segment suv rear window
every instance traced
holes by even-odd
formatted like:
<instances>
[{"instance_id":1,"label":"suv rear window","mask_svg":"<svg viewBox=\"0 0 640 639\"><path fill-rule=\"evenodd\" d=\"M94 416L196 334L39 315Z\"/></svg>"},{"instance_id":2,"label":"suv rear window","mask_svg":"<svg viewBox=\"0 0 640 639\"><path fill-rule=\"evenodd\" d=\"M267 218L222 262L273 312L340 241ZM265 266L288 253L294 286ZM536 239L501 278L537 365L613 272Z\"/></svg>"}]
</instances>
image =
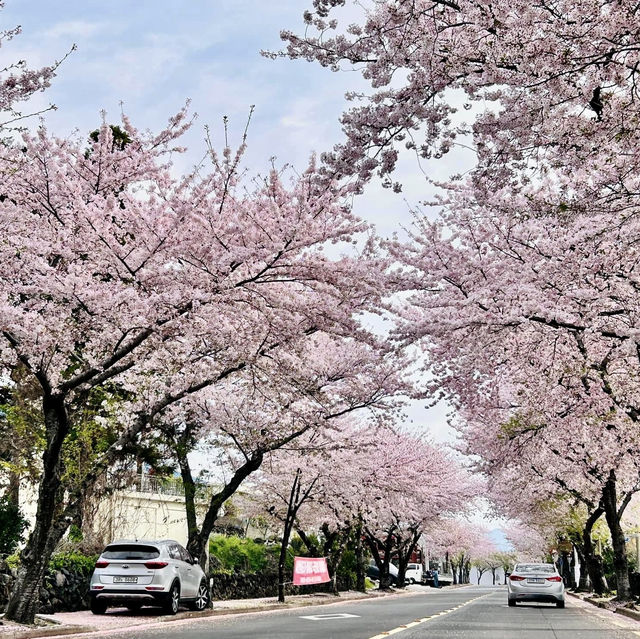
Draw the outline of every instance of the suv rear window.
<instances>
[{"instance_id":1,"label":"suv rear window","mask_svg":"<svg viewBox=\"0 0 640 639\"><path fill-rule=\"evenodd\" d=\"M158 558L160 554L159 550L155 547L146 545L134 544L117 544L108 546L101 555L106 559L119 560L146 560Z\"/></svg>"}]
</instances>

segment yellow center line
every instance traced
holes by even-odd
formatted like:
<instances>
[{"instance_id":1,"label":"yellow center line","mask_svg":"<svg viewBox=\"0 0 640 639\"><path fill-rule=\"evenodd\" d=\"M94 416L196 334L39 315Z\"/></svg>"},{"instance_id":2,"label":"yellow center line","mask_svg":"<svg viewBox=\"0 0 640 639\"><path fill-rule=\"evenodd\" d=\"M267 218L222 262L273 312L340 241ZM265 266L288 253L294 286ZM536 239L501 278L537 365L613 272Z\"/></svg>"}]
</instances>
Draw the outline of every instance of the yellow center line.
<instances>
[{"instance_id":1,"label":"yellow center line","mask_svg":"<svg viewBox=\"0 0 640 639\"><path fill-rule=\"evenodd\" d=\"M433 614L427 617L421 618L409 623L401 625L395 628L378 634L368 639L385 639L390 636L424 623L441 616L449 614L463 607L472 603L477 600L487 596L492 593L481 595L450 609L444 610ZM640 632L637 633L640 637Z\"/></svg>"}]
</instances>

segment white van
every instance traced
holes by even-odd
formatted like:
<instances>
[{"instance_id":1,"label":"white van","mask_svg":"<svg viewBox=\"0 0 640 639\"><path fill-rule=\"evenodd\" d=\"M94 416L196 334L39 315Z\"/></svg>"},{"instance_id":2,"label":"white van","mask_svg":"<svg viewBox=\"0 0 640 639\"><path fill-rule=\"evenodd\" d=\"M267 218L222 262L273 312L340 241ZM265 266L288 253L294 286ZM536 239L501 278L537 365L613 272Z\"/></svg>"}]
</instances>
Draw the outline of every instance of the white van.
<instances>
[{"instance_id":1,"label":"white van","mask_svg":"<svg viewBox=\"0 0 640 639\"><path fill-rule=\"evenodd\" d=\"M405 582L413 584L422 582L423 570L423 566L418 563L409 563L406 570L405 577Z\"/></svg>"}]
</instances>

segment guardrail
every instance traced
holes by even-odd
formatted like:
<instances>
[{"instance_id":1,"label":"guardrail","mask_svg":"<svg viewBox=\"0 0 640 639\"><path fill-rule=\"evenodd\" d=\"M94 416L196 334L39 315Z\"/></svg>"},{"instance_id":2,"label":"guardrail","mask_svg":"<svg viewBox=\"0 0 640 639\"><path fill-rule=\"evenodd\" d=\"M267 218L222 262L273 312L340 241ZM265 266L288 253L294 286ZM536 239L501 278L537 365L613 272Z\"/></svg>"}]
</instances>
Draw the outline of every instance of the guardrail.
<instances>
[{"instance_id":1,"label":"guardrail","mask_svg":"<svg viewBox=\"0 0 640 639\"><path fill-rule=\"evenodd\" d=\"M180 478L174 477L167 477L144 474L138 474L131 483L126 486L125 490L129 491L163 495L184 497L185 493L183 482ZM214 485L196 482L196 499L209 499L214 491Z\"/></svg>"}]
</instances>

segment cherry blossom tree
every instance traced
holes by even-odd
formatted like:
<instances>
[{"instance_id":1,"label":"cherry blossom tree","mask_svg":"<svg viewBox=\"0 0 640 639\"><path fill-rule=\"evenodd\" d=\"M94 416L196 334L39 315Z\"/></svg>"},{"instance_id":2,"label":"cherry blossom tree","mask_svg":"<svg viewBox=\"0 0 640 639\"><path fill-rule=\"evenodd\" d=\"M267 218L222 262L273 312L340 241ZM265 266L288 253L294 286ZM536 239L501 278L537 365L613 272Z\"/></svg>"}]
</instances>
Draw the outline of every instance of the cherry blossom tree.
<instances>
[{"instance_id":1,"label":"cherry blossom tree","mask_svg":"<svg viewBox=\"0 0 640 639\"><path fill-rule=\"evenodd\" d=\"M296 448L298 439L303 438L301 446L310 440L330 437L341 427L332 425L352 413L365 410L373 416L392 412L397 403L397 395L410 389L404 374L405 359L374 340L367 343L348 342L325 334L317 335L295 355L283 349L252 365L250 370L210 389L195 400L179 406L174 415L168 414L162 428L177 459L185 488L190 552L204 563L207 543L220 509L248 477L260 467L268 454L281 448ZM208 509L200 526L196 523L195 486L188 455L197 447L199 454L209 457L209 468L224 479L222 488L211 496ZM337 475L340 460L326 469ZM350 450L359 450L354 438L347 443Z\"/></svg>"},{"instance_id":2,"label":"cherry blossom tree","mask_svg":"<svg viewBox=\"0 0 640 639\"><path fill-rule=\"evenodd\" d=\"M493 409L524 417L531 436L560 420L564 426L565 445L547 447L549 465L556 456L597 460L600 494L592 494L588 522L601 506L612 534L620 599L628 597L626 560L620 518L637 483L635 430L638 417L637 280L637 173L634 169L638 150L637 50L637 6L630 2L610 3L598 0L579 5L561 1L552 6L521 3L374 1L363 11L361 22L343 28L337 18L345 1L318 0L304 18L308 28L304 38L285 31L288 56L317 61L335 70L343 66L359 68L373 89L371 95L353 94L350 99L361 102L342 115L346 140L324 157L327 176L355 176L358 189L377 171L389 187L400 147L405 146L423 159L436 158L449 151L463 133L478 161L466 178L453 178L439 202L444 210L441 221L418 223L412 246L396 255L412 272L406 287L419 290L406 317L405 339L424 337L437 383L451 384L445 392L459 398L456 408L472 407L474 393L483 397L470 422ZM461 91L470 109L466 120L455 115L453 88Z\"/></svg>"},{"instance_id":3,"label":"cherry blossom tree","mask_svg":"<svg viewBox=\"0 0 640 639\"><path fill-rule=\"evenodd\" d=\"M50 86L52 80L61 61L55 62L51 65L37 69L30 69L24 59L14 62L10 62L0 69L0 113L2 113L0 124L0 130L6 131L11 125L28 116L18 110L18 104L26 101L37 92L43 91ZM18 27L0 30L0 47L6 46L12 39L20 34L22 28ZM4 7L4 0L0 2L0 12Z\"/></svg>"},{"instance_id":4,"label":"cherry blossom tree","mask_svg":"<svg viewBox=\"0 0 640 639\"><path fill-rule=\"evenodd\" d=\"M389 584L389 564L393 554L398 558L398 587L404 587L404 575L411 556L426 527L443 515L465 512L470 508L480 489L480 484L466 472L448 451L437 446L422 436L400 432L389 433L375 450L373 480L364 494L363 519L363 530L366 542L380 571L380 589L386 588Z\"/></svg>"},{"instance_id":5,"label":"cherry blossom tree","mask_svg":"<svg viewBox=\"0 0 640 639\"><path fill-rule=\"evenodd\" d=\"M178 149L177 140L190 123L181 111L160 134L138 132L125 117L123 124L129 143L113 144L113 130L104 123L94 140L52 138L44 129L23 136L20 146L5 146L0 152L3 192L0 208L1 249L0 285L1 359L6 368L19 362L41 388L45 438L36 524L21 555L20 572L8 606L7 618L24 622L33 621L40 582L50 555L78 510L83 492L151 428L166 411L285 349L293 360L322 334L366 344L370 338L357 313L374 311L386 288L375 274L385 267L369 240L359 254L331 259L323 247L355 242L368 228L350 212L340 191L318 184L314 165L290 184L273 169L252 191L240 185L242 146L235 155L228 147L221 156L209 149L210 168L199 166L190 175L173 177L169 156ZM74 417L89 392L115 383L129 401L120 407L120 431L74 490L63 489L63 451L74 434ZM343 381L344 398L359 387L357 379Z\"/></svg>"},{"instance_id":6,"label":"cherry blossom tree","mask_svg":"<svg viewBox=\"0 0 640 639\"><path fill-rule=\"evenodd\" d=\"M438 554L445 557L445 567L451 569L454 584L468 583L471 564L473 557L480 558L494 550L493 545L487 536L487 532L482 526L460 518L448 517L442 517L431 525L425 532L426 541L432 553Z\"/></svg>"},{"instance_id":7,"label":"cherry blossom tree","mask_svg":"<svg viewBox=\"0 0 640 639\"><path fill-rule=\"evenodd\" d=\"M289 448L271 454L262 473L257 477L253 493L254 504L259 510L268 514L282 529L279 569L279 600L284 602L285 561L291 533L295 530L309 551L326 557L329 573L333 581L334 594L338 594L336 573L351 533L361 536L362 487L370 481L371 468L368 463L371 451L378 445L378 439L386 428L364 422L356 422L351 418L338 419L332 430L321 432L308 431ZM322 532L324 539L323 548L319 547L313 539L312 532Z\"/></svg>"},{"instance_id":8,"label":"cherry blossom tree","mask_svg":"<svg viewBox=\"0 0 640 639\"><path fill-rule=\"evenodd\" d=\"M550 475L551 480L575 496L580 492L591 515L601 506L612 534L621 599L626 596L626 561L621 517L638 484L636 411L638 390L634 382L638 355L630 350L629 331L635 316L629 277L619 275L635 268L626 239L621 239L612 202L601 216L564 220L547 216L527 217L518 212L507 213L507 192L479 203L474 189L473 207L465 194L456 195L443 219L447 224L424 222L413 246L405 252L410 284L419 291L413 299L415 309L407 313L406 337L424 334L432 370L467 425L460 425L471 450L486 455L496 463L508 463L509 454L523 455L527 445L537 461L532 463L533 472ZM536 188L527 203L529 213L551 191ZM621 222L633 238L633 218ZM564 464L569 473L560 472L555 464ZM492 207L501 198L502 206Z\"/></svg>"},{"instance_id":9,"label":"cherry blossom tree","mask_svg":"<svg viewBox=\"0 0 640 639\"><path fill-rule=\"evenodd\" d=\"M579 5L568 0L533 5L523 0L512 3L436 0L373 0L365 4L343 0L314 0L312 9L304 13L305 33L281 32L287 48L280 55L317 62L333 71L345 69L357 71L371 88L369 93L353 91L346 96L352 106L341 116L345 140L325 155L326 170L333 176L355 176L366 182L377 171L390 187L395 185L391 174L403 147L413 151L419 159L440 158L463 136L474 134L474 149L486 172L500 179L508 160L519 166L560 161L579 171L603 167L599 151L616 146L630 150L637 146L637 80L638 6L630 0L617 1L615 8L606 0L590 0ZM348 17L343 18L343 8L348 5Z\"/></svg>"}]
</instances>

